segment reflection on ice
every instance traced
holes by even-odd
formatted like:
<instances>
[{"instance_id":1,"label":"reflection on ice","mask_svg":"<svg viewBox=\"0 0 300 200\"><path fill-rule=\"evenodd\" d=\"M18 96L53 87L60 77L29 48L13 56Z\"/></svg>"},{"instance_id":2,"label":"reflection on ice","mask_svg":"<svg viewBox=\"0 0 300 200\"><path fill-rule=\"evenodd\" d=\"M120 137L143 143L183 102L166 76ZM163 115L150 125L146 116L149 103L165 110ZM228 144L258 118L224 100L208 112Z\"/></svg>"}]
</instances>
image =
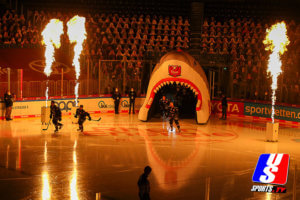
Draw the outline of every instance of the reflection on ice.
<instances>
[{"instance_id":1,"label":"reflection on ice","mask_svg":"<svg viewBox=\"0 0 300 200\"><path fill-rule=\"evenodd\" d=\"M79 198L78 199L77 186L77 171L76 167L74 167L73 172L71 176L70 187L70 192L71 200L78 200Z\"/></svg>"},{"instance_id":2,"label":"reflection on ice","mask_svg":"<svg viewBox=\"0 0 300 200\"><path fill-rule=\"evenodd\" d=\"M47 141L45 141L44 148L44 159L45 163L44 168L42 175L42 181L43 185L42 192L42 199L45 200L50 200L51 198L51 191L49 182L49 178L47 166Z\"/></svg>"},{"instance_id":3,"label":"reflection on ice","mask_svg":"<svg viewBox=\"0 0 300 200\"><path fill-rule=\"evenodd\" d=\"M78 199L77 184L77 159L76 150L77 144L77 140L75 140L73 147L73 170L70 181L70 192L71 200L78 200L79 198Z\"/></svg>"},{"instance_id":4,"label":"reflection on ice","mask_svg":"<svg viewBox=\"0 0 300 200\"><path fill-rule=\"evenodd\" d=\"M42 177L43 184L42 195L42 199L45 200L50 200L51 198L51 189L49 183L49 176L47 170L43 172Z\"/></svg>"}]
</instances>

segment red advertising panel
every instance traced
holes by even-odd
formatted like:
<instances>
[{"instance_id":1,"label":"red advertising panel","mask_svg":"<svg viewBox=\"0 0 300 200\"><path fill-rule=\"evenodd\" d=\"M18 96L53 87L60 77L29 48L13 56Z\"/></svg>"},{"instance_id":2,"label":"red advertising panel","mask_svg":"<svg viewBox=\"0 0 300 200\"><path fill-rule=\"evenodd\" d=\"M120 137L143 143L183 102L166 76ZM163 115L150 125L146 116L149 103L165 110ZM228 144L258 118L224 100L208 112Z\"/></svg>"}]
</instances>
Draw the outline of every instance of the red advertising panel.
<instances>
[{"instance_id":1,"label":"red advertising panel","mask_svg":"<svg viewBox=\"0 0 300 200\"><path fill-rule=\"evenodd\" d=\"M227 112L229 114L233 114L244 115L244 104L245 103L241 102L228 101L228 105ZM212 100L212 112L215 113L220 113L222 112L222 108L221 101L216 100Z\"/></svg>"}]
</instances>

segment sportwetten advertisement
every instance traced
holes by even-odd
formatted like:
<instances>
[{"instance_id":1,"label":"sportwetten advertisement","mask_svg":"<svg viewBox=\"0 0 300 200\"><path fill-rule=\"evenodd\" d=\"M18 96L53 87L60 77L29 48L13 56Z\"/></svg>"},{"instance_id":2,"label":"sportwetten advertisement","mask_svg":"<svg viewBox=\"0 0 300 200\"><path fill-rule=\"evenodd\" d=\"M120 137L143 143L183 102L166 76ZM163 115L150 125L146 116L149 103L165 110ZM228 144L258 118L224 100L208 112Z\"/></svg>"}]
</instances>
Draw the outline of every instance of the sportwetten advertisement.
<instances>
[{"instance_id":1,"label":"sportwetten advertisement","mask_svg":"<svg viewBox=\"0 0 300 200\"><path fill-rule=\"evenodd\" d=\"M245 102L244 105L244 114L248 116L255 116L269 118L271 117L271 105L266 104L262 104ZM300 108L294 107L275 106L275 119L279 119L283 120L300 122Z\"/></svg>"}]
</instances>

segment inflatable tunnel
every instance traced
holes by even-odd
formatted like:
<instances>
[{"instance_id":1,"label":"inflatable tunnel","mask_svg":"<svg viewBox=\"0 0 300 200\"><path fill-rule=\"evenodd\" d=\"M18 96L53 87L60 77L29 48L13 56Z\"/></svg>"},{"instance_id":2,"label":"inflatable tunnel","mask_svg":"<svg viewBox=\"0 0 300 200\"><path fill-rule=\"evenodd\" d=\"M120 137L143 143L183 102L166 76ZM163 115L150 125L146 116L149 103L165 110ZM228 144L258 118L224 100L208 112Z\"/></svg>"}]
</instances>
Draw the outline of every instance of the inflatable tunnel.
<instances>
[{"instance_id":1,"label":"inflatable tunnel","mask_svg":"<svg viewBox=\"0 0 300 200\"><path fill-rule=\"evenodd\" d=\"M210 97L207 79L205 73L198 62L190 55L188 53L180 51L174 51L168 53L161 58L159 62L155 67L151 75L146 96L145 100L139 112L138 118L142 121L148 121L150 113L149 111L153 104L156 94L158 94L160 90L166 86L175 85L179 86L183 86L189 89L194 94L195 98L195 116L197 124L204 124L208 121L211 111Z\"/></svg>"}]
</instances>

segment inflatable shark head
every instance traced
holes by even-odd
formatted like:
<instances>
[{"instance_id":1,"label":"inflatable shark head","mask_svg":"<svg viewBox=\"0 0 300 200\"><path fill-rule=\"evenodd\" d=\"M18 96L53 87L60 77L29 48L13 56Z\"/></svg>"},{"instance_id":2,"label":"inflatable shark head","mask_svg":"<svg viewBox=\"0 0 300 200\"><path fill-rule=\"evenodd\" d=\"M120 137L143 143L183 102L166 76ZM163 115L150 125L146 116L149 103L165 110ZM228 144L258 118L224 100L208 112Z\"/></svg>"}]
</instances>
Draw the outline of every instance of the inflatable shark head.
<instances>
[{"instance_id":1,"label":"inflatable shark head","mask_svg":"<svg viewBox=\"0 0 300 200\"><path fill-rule=\"evenodd\" d=\"M211 112L210 105L210 97L207 79L205 74L199 63L190 55L188 53L175 51L168 53L162 57L160 61L155 67L151 75L146 96L145 100L139 112L138 118L142 121L147 121L149 117L149 111L152 105L155 95L163 86L171 84L176 84L185 86L192 90L197 98L196 109L196 119L197 123L201 124L205 124L208 120Z\"/></svg>"}]
</instances>

